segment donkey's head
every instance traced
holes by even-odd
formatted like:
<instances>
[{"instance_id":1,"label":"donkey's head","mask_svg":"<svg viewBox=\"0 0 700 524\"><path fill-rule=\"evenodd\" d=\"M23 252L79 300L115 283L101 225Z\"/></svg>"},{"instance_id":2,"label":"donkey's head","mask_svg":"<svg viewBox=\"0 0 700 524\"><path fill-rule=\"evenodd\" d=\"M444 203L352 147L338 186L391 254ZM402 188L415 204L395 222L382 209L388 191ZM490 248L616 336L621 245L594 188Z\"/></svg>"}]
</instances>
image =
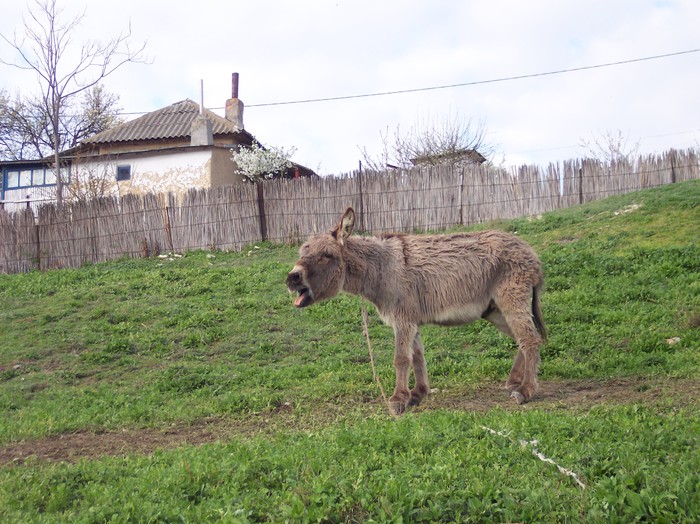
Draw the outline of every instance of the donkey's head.
<instances>
[{"instance_id":1,"label":"donkey's head","mask_svg":"<svg viewBox=\"0 0 700 524\"><path fill-rule=\"evenodd\" d=\"M343 215L338 225L328 234L321 234L310 237L300 248L300 257L292 270L288 274L286 281L289 292L299 294L294 302L296 307L301 308L322 300L334 297L342 290L345 279L345 265L343 257L346 240L353 230L355 215L352 208L348 208Z\"/></svg>"}]
</instances>

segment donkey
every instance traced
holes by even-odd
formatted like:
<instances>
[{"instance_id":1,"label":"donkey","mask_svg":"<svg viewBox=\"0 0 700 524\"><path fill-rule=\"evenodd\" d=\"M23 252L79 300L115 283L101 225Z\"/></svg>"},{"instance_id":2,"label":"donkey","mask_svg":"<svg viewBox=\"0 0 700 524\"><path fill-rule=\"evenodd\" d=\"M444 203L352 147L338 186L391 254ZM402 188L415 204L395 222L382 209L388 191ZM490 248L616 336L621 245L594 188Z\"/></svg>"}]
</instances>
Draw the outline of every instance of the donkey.
<instances>
[{"instance_id":1,"label":"donkey","mask_svg":"<svg viewBox=\"0 0 700 524\"><path fill-rule=\"evenodd\" d=\"M540 346L546 341L546 331L541 312L539 296L543 285L543 275L539 258L527 243L513 235L498 231L433 235L390 234L377 237L352 236L356 213L349 207L331 233L311 236L300 248L300 257L287 276L286 283L290 293L298 295L293 303L298 309L335 296L341 291L362 296L374 304L382 320L393 328L395 336L394 362L396 375L395 388L389 402L393 414L402 414L409 406L417 406L430 391L424 349L419 330L425 324L452 326L470 323L480 318L489 321L498 329L517 341L519 347L505 388L519 405L526 402L536 393ZM413 389L409 390L409 375L412 367L415 381Z\"/></svg>"}]
</instances>

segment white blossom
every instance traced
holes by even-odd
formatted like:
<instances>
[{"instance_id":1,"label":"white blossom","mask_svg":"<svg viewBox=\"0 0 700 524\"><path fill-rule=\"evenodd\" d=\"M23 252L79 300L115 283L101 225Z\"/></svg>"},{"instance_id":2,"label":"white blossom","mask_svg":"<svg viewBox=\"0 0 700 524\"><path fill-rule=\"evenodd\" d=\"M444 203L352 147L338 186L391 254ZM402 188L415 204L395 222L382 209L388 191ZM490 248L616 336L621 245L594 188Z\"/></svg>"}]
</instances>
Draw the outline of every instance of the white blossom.
<instances>
[{"instance_id":1,"label":"white blossom","mask_svg":"<svg viewBox=\"0 0 700 524\"><path fill-rule=\"evenodd\" d=\"M243 178L251 182L256 182L265 179L269 179L279 176L292 167L292 163L290 157L296 152L296 148L293 147L286 150L280 147L265 147L257 143L253 143L250 147L241 147L239 151L232 150L233 155L232 159L237 165L237 173L242 175Z\"/></svg>"}]
</instances>

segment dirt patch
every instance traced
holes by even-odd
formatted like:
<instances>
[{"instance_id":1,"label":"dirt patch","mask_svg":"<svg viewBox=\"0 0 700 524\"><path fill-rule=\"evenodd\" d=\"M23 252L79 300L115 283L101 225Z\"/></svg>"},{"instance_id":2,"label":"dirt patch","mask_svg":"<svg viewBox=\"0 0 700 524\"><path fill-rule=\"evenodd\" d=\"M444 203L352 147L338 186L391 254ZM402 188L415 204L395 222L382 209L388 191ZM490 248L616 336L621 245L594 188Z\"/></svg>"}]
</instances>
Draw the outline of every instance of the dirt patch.
<instances>
[{"instance_id":1,"label":"dirt patch","mask_svg":"<svg viewBox=\"0 0 700 524\"><path fill-rule=\"evenodd\" d=\"M319 424L310 419L320 419L324 425L342 415L334 405L320 406L316 412L304 415L305 421L299 419L292 405L286 403L274 411L238 420L223 418L204 419L192 424L175 424L163 429L127 429L120 431L82 431L57 435L35 440L19 442L0 448L0 464L21 464L31 456L41 460L75 462L81 459L138 454L149 454L161 449L170 449L186 445L198 445L229 440L234 437L272 433L281 428L311 428ZM482 411L498 408L513 410L532 409L586 409L602 404L646 403L671 403L677 407L697 405L700 392L700 380L647 379L631 378L606 381L541 381L538 396L525 406L518 406L510 400L500 384L484 384L470 391L446 392L436 391L415 412L424 412L439 409ZM368 402L374 410L381 400L375 399Z\"/></svg>"},{"instance_id":2,"label":"dirt patch","mask_svg":"<svg viewBox=\"0 0 700 524\"><path fill-rule=\"evenodd\" d=\"M637 403L652 404L667 401L678 407L687 406L698 402L698 395L700 391L700 380L626 378L606 381L587 380L573 381L541 381L537 396L524 406L519 406L512 402L503 388L495 383L477 387L473 394L459 395L446 394L439 402L443 408L482 411L496 408L509 409L587 409L600 404L614 404Z\"/></svg>"},{"instance_id":3,"label":"dirt patch","mask_svg":"<svg viewBox=\"0 0 700 524\"><path fill-rule=\"evenodd\" d=\"M270 417L278 416L275 411L263 417L257 416L241 421L218 418L203 419L191 424L173 424L163 429L124 429L120 431L95 431L85 430L55 435L35 440L22 441L5 447L0 447L0 465L11 463L22 463L31 456L41 460L75 462L84 459L98 458L104 456L125 456L135 454L150 454L160 449L170 449L187 445L195 446L213 442L229 440L236 435L250 435L263 433Z\"/></svg>"}]
</instances>

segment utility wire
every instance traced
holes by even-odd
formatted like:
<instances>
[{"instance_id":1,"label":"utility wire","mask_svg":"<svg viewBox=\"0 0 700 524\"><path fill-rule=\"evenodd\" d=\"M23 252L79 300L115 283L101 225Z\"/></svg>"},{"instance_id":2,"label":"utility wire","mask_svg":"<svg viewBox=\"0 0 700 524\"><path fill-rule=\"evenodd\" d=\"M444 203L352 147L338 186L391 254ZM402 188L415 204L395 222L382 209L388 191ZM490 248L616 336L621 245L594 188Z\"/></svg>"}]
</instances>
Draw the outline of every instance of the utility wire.
<instances>
[{"instance_id":1,"label":"utility wire","mask_svg":"<svg viewBox=\"0 0 700 524\"><path fill-rule=\"evenodd\" d=\"M246 108L257 107L265 107L335 101L366 98L429 91L495 83L541 77L623 65L684 55L700 52L700 48L687 50L651 56L606 63L530 74L511 76L493 79L427 87L381 92L352 95L274 102L251 104L246 104ZM144 114L148 112L123 112L119 115L138 115ZM215 107L210 109L218 110L225 109L222 107Z\"/></svg>"},{"instance_id":2,"label":"utility wire","mask_svg":"<svg viewBox=\"0 0 700 524\"><path fill-rule=\"evenodd\" d=\"M581 67L557 70L545 72L521 75L485 80L452 84L419 88L362 94L322 98L317 98L300 100L252 104L247 105L246 107L262 107L334 101L392 95L454 88L510 81L554 75L601 68L610 67L683 55L700 52L700 48L688 50L620 61Z\"/></svg>"}]
</instances>

